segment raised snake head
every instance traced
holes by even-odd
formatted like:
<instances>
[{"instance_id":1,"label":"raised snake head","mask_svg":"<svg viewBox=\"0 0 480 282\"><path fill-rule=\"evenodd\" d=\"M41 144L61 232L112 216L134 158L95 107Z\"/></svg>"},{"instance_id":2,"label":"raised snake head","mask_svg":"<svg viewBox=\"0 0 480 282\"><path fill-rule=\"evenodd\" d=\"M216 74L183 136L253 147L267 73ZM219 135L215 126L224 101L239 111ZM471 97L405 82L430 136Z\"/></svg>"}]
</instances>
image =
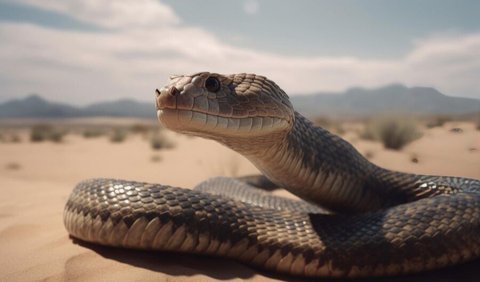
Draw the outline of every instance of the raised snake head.
<instances>
[{"instance_id":1,"label":"raised snake head","mask_svg":"<svg viewBox=\"0 0 480 282\"><path fill-rule=\"evenodd\" d=\"M291 129L295 117L293 108L286 93L272 81L262 76L251 74L242 74L224 75L206 72L202 72L191 75L177 76L171 77L170 84L156 90L156 103L158 119L164 126L174 131L219 140L242 137L250 138L276 134L285 134Z\"/></svg>"}]
</instances>

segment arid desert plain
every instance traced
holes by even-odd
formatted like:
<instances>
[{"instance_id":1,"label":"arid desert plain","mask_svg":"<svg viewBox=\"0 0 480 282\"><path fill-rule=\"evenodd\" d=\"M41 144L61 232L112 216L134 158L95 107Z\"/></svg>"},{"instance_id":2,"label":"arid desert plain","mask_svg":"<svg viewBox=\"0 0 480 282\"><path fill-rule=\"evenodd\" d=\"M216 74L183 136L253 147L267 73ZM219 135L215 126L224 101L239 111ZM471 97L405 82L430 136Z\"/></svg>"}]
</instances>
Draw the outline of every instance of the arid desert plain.
<instances>
[{"instance_id":1,"label":"arid desert plain","mask_svg":"<svg viewBox=\"0 0 480 282\"><path fill-rule=\"evenodd\" d=\"M0 277L0 281L30 281L35 280L58 281L64 280L91 281L208 281L212 280L251 281L269 281L297 279L259 271L235 262L222 259L179 254L137 251L103 247L80 242L69 237L63 225L62 212L68 196L75 184L83 179L99 177L110 177L166 184L189 188L207 178L214 176L237 176L257 173L256 168L240 155L212 141L176 134L163 129L152 134L155 121L128 119L93 118L67 120L41 121L69 132L55 141L31 142L31 126L39 122L32 120L1 120L0 165ZM399 151L385 149L381 143L360 138L356 124L345 124L341 135L348 140L374 163L391 169L424 174L449 175L480 178L480 132L473 122L451 121L439 126L430 128L422 127L422 136ZM434 282L467 279L473 281L480 276L480 265L478 261L438 272L391 279L387 281L420 281L431 278ZM274 193L290 196L285 191L278 191ZM113 133L106 129L119 128Z\"/></svg>"}]
</instances>

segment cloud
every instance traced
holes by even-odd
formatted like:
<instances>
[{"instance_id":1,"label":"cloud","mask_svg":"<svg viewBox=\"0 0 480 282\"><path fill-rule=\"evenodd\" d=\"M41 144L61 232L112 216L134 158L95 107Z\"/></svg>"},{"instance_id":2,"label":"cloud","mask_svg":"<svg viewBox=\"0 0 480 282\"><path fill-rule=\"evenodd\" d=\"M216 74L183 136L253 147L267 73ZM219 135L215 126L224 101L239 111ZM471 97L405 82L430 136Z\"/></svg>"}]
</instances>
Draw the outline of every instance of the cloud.
<instances>
[{"instance_id":1,"label":"cloud","mask_svg":"<svg viewBox=\"0 0 480 282\"><path fill-rule=\"evenodd\" d=\"M256 0L246 0L244 3L243 8L245 13L249 15L254 15L258 13L259 11L259 2Z\"/></svg>"},{"instance_id":2,"label":"cloud","mask_svg":"<svg viewBox=\"0 0 480 282\"><path fill-rule=\"evenodd\" d=\"M374 87L395 82L411 85L434 86L450 95L480 97L480 33L451 37L436 36L417 41L410 52L402 58L372 60L352 57L304 56L288 56L233 46L225 43L207 30L177 24L181 21L170 8L159 2L145 0L116 3L92 1L61 1L47 0L45 8L52 9L100 26L107 29L100 32L56 29L23 23L0 23L0 59L2 63L0 70L0 90L3 95L14 96L37 92L53 99L75 103L86 103L123 97L133 97L143 100L153 99L153 90L165 84L170 74L194 73L205 70L223 73L250 72L262 74L274 80L289 94L314 92L320 90L339 91L352 86ZM21 0L28 3L37 1Z\"/></svg>"},{"instance_id":3,"label":"cloud","mask_svg":"<svg viewBox=\"0 0 480 282\"><path fill-rule=\"evenodd\" d=\"M179 23L179 19L172 9L156 0L131 0L113 1L85 0L81 1L77 0L62 1L56 0L45 0L41 1L33 0L20 0L11 2L22 2L25 4L66 14L74 18L101 26L107 28L120 28L127 29L141 27L158 27L164 25Z\"/></svg>"}]
</instances>

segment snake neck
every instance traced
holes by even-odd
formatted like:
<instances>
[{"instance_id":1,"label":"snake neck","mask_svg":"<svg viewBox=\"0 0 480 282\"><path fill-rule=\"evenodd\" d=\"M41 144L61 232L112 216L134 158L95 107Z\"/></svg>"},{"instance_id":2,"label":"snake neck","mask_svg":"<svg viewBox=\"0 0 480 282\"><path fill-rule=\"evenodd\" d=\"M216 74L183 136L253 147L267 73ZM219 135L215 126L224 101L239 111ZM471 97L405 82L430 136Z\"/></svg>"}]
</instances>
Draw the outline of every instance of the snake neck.
<instances>
[{"instance_id":1,"label":"snake neck","mask_svg":"<svg viewBox=\"0 0 480 282\"><path fill-rule=\"evenodd\" d=\"M295 113L295 119L292 129L287 133L276 136L262 137L251 140L222 140L224 144L248 158L256 167L272 181L303 199L320 205L335 211L350 212L360 212L379 209L406 201L405 193L400 189L393 189L391 184L379 177L392 173L376 166L363 157L353 146L341 138L322 128L314 126L310 121L298 113Z\"/></svg>"}]
</instances>

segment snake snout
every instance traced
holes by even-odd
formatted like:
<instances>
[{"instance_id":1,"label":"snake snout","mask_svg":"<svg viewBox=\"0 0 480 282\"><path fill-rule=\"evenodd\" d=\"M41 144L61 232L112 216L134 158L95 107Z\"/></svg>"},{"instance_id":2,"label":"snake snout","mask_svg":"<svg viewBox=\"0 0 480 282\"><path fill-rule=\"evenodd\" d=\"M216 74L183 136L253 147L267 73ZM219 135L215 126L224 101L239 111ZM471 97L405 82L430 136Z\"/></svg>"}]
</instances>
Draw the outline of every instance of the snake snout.
<instances>
[{"instance_id":1,"label":"snake snout","mask_svg":"<svg viewBox=\"0 0 480 282\"><path fill-rule=\"evenodd\" d=\"M177 97L180 93L180 89L179 91L175 86L170 86L172 87L166 88L156 89L156 105L157 109L164 109L166 108L175 109L177 104Z\"/></svg>"}]
</instances>

